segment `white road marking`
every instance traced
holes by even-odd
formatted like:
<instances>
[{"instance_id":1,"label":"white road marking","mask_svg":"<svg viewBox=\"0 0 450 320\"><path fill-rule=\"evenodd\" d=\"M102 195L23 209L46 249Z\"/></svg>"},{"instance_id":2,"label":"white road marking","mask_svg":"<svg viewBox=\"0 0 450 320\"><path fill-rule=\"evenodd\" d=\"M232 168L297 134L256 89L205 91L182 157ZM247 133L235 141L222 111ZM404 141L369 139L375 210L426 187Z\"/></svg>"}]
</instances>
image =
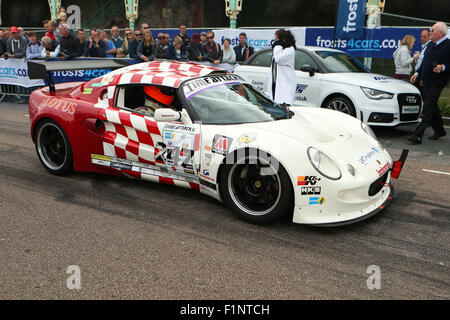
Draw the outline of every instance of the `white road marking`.
<instances>
[{"instance_id":1,"label":"white road marking","mask_svg":"<svg viewBox=\"0 0 450 320\"><path fill-rule=\"evenodd\" d=\"M438 171L430 170L426 169L422 169L423 171L428 172L442 174L446 175L450 175L450 173Z\"/></svg>"}]
</instances>

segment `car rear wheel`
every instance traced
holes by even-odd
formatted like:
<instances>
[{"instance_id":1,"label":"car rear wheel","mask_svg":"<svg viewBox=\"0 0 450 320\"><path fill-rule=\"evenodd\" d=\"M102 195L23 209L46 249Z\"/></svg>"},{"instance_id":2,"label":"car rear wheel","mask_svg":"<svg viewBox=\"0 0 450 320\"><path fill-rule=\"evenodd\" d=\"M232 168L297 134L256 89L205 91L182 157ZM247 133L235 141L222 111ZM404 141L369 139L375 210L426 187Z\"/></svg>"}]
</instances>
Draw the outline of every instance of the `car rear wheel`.
<instances>
[{"instance_id":1,"label":"car rear wheel","mask_svg":"<svg viewBox=\"0 0 450 320\"><path fill-rule=\"evenodd\" d=\"M331 99L326 102L324 106L325 108L345 113L354 117L356 117L356 112L354 107L352 103L348 98L343 96L339 96Z\"/></svg>"},{"instance_id":2,"label":"car rear wheel","mask_svg":"<svg viewBox=\"0 0 450 320\"><path fill-rule=\"evenodd\" d=\"M35 145L38 156L41 162L46 169L53 174L60 175L64 175L70 173L73 169L73 157L70 143L63 129L53 120L46 120L40 124L36 130L36 143Z\"/></svg>"},{"instance_id":3,"label":"car rear wheel","mask_svg":"<svg viewBox=\"0 0 450 320\"><path fill-rule=\"evenodd\" d=\"M254 156L248 154L238 159L234 164L227 164L221 172L220 179L220 186L223 200L241 219L254 223L268 223L279 219L285 215L292 212L293 198L292 184L286 171L278 162L269 161L268 157Z\"/></svg>"}]
</instances>

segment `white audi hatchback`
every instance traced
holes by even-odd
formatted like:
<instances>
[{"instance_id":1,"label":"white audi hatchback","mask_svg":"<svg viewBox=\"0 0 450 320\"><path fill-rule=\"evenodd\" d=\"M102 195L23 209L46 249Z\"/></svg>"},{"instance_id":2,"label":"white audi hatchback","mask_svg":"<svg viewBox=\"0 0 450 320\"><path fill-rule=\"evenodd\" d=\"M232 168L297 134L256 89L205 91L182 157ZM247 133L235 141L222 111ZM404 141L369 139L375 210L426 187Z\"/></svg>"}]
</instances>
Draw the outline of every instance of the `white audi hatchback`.
<instances>
[{"instance_id":1,"label":"white audi hatchback","mask_svg":"<svg viewBox=\"0 0 450 320\"><path fill-rule=\"evenodd\" d=\"M360 62L349 54L339 50L317 47L300 47L296 49L295 64L297 82L296 89L295 105L320 107L340 111L353 116L372 126L396 126L400 124L414 123L419 121L422 102L419 90L407 82L372 73ZM266 92L270 75L270 66L272 58L272 49L265 49L256 52L242 65L236 67L233 72L240 75L261 92Z\"/></svg>"}]
</instances>

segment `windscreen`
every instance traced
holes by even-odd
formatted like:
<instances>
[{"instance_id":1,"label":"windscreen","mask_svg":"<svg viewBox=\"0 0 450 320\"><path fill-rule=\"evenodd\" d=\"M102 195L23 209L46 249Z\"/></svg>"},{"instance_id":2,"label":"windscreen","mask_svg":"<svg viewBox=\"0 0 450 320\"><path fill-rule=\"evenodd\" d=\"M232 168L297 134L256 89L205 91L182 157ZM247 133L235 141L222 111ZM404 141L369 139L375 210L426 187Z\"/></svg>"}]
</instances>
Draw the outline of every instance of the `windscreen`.
<instances>
[{"instance_id":1,"label":"windscreen","mask_svg":"<svg viewBox=\"0 0 450 320\"><path fill-rule=\"evenodd\" d=\"M348 72L362 73L366 73L370 72L363 64L353 57L347 54L342 52L330 51L325 51L319 50L314 52L321 58L321 62L325 65L329 72L337 73Z\"/></svg>"},{"instance_id":2,"label":"windscreen","mask_svg":"<svg viewBox=\"0 0 450 320\"><path fill-rule=\"evenodd\" d=\"M242 82L242 81L237 75L222 75L220 76L211 76L195 79L188 82L184 85L183 90L186 97L192 108L199 117L203 124L228 124L251 123L269 121L288 118L289 116L285 109L261 94L248 84Z\"/></svg>"}]
</instances>

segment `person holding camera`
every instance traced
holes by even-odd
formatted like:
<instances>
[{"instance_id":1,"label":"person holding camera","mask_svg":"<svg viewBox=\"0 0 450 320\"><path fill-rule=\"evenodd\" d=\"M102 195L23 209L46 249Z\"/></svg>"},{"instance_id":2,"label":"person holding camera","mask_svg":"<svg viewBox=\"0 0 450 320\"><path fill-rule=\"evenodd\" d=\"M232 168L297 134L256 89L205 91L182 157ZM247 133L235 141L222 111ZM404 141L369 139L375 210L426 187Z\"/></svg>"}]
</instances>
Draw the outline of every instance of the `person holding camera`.
<instances>
[{"instance_id":1,"label":"person holding camera","mask_svg":"<svg viewBox=\"0 0 450 320\"><path fill-rule=\"evenodd\" d=\"M3 57L6 59L11 58L18 58L18 59L26 57L26 52L28 43L26 39L19 34L18 29L17 27L13 26L10 29L11 36L7 41L7 52L5 52Z\"/></svg>"},{"instance_id":2,"label":"person holding camera","mask_svg":"<svg viewBox=\"0 0 450 320\"><path fill-rule=\"evenodd\" d=\"M269 97L279 104L285 103L287 105L293 105L295 97L296 87L296 77L294 65L295 61L295 49L296 51L295 39L293 35L289 30L280 29L276 31L274 38L274 42L272 46L273 50L273 55L271 65L271 71L268 86L268 91Z\"/></svg>"},{"instance_id":3,"label":"person holding camera","mask_svg":"<svg viewBox=\"0 0 450 320\"><path fill-rule=\"evenodd\" d=\"M81 51L81 44L70 31L69 26L63 22L58 28L61 35L60 48L60 53L59 57L61 60L65 60L79 56Z\"/></svg>"},{"instance_id":4,"label":"person holding camera","mask_svg":"<svg viewBox=\"0 0 450 320\"><path fill-rule=\"evenodd\" d=\"M434 131L433 135L428 138L431 140L437 140L447 134L443 125L443 120L439 109L438 102L441 93L443 89L449 81L450 77L450 39L447 38L448 29L446 24L441 21L433 25L430 38L432 42L427 47L425 51L423 60L417 71L410 79L411 83L415 83L419 77L423 81L423 112L421 122L416 128L413 135L406 139L413 144L420 144L426 128L431 125Z\"/></svg>"},{"instance_id":5,"label":"person holding camera","mask_svg":"<svg viewBox=\"0 0 450 320\"><path fill-rule=\"evenodd\" d=\"M92 29L90 35L89 40L86 41L85 49L84 52L84 56L87 57L106 57L106 43L100 39L99 34L99 33L96 29Z\"/></svg>"}]
</instances>

